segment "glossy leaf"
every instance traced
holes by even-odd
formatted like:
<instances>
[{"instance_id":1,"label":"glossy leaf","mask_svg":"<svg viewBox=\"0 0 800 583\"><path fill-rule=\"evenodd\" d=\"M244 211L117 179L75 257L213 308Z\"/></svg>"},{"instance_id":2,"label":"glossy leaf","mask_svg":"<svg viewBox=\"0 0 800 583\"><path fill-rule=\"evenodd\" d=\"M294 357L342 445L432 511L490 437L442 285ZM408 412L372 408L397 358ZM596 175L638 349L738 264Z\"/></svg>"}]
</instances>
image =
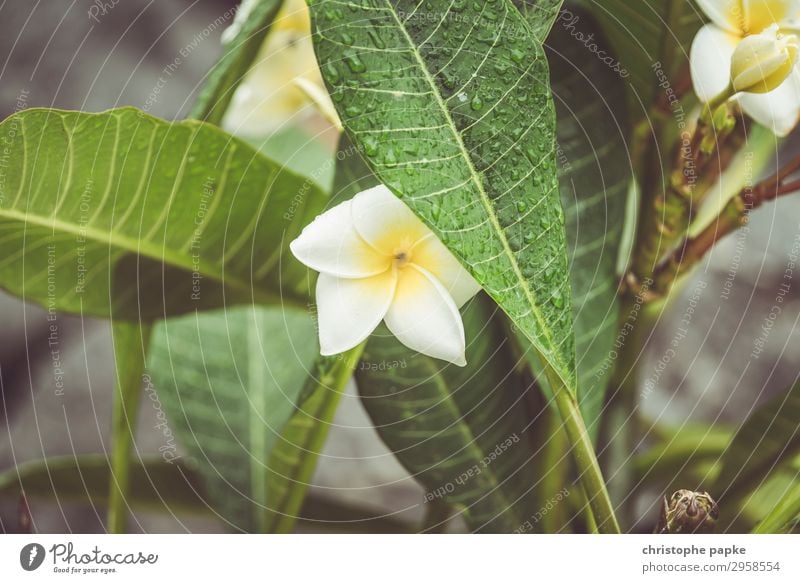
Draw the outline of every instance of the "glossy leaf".
<instances>
[{"instance_id":1,"label":"glossy leaf","mask_svg":"<svg viewBox=\"0 0 800 583\"><path fill-rule=\"evenodd\" d=\"M557 135L559 148L560 190L566 217L567 242L569 251L578 376L578 394L581 410L591 433L596 434L606 388L614 363L610 358L616 340L618 312L617 291L619 280L616 269L625 220L625 208L631 169L625 141L630 129L624 98L625 87L621 79L601 61L585 57L585 48L560 29L555 29L547 43L558 122ZM588 26L591 20L586 18L582 21Z\"/></svg>"},{"instance_id":2,"label":"glossy leaf","mask_svg":"<svg viewBox=\"0 0 800 583\"><path fill-rule=\"evenodd\" d=\"M535 37L540 43L544 43L558 15L564 0L514 0L514 2L530 24L531 29Z\"/></svg>"},{"instance_id":3,"label":"glossy leaf","mask_svg":"<svg viewBox=\"0 0 800 583\"><path fill-rule=\"evenodd\" d=\"M321 69L347 133L360 148L377 176L415 211L448 246L527 337L565 386L575 391L575 361L563 213L557 187L555 152L555 119L543 49L516 8L507 0L481 3L443 0L420 3L378 0L347 5L332 1L311 2L314 38Z\"/></svg>"},{"instance_id":4,"label":"glossy leaf","mask_svg":"<svg viewBox=\"0 0 800 583\"><path fill-rule=\"evenodd\" d=\"M513 532L538 511L533 495L537 479L532 460L538 446L532 438L532 423L526 404L528 396L524 383L515 371L507 340L501 332L495 307L484 297L473 301L463 312L468 341L466 368L457 367L410 351L384 330L369 341L357 373L357 382L362 401L382 438L400 461L425 489L423 505L444 501L457 507L472 531Z\"/></svg>"},{"instance_id":5,"label":"glossy leaf","mask_svg":"<svg viewBox=\"0 0 800 583\"><path fill-rule=\"evenodd\" d=\"M326 198L317 186L257 153L252 147L212 126L194 121L168 123L128 107L97 114L44 110L26 110L0 122L0 136L9 152L0 182L0 224L5 252L0 264L0 285L10 292L55 310L107 317L113 306L115 318L148 319L241 301L291 301L305 304L308 286L306 270L285 255L289 242L322 209Z\"/></svg>"},{"instance_id":6,"label":"glossy leaf","mask_svg":"<svg viewBox=\"0 0 800 583\"><path fill-rule=\"evenodd\" d=\"M708 490L718 501L723 512L729 516L736 514L738 504L747 494L767 481L768 477L784 463L800 453L800 382L788 391L774 398L752 413L736 433L719 460L720 468L715 480Z\"/></svg>"},{"instance_id":7,"label":"glossy leaf","mask_svg":"<svg viewBox=\"0 0 800 583\"><path fill-rule=\"evenodd\" d=\"M656 95L662 80L657 77L655 65L660 63L663 70L672 86L677 86L679 77L686 72L689 50L695 34L703 24L702 14L690 0L587 0L583 4L597 19L605 31L612 49L628 73L625 78L628 85L631 107L637 118L644 115ZM563 26L569 26L572 33L587 36L592 31L584 29L580 20L576 21L562 13Z\"/></svg>"},{"instance_id":8,"label":"glossy leaf","mask_svg":"<svg viewBox=\"0 0 800 583\"><path fill-rule=\"evenodd\" d=\"M295 404L318 350L313 320L305 313L277 308L248 307L172 318L156 325L152 338L148 366L153 385L167 417L167 421L197 464L207 484L209 495L231 528L249 531L257 530L266 512L267 497L266 482L268 457L284 425L294 412Z\"/></svg>"}]
</instances>

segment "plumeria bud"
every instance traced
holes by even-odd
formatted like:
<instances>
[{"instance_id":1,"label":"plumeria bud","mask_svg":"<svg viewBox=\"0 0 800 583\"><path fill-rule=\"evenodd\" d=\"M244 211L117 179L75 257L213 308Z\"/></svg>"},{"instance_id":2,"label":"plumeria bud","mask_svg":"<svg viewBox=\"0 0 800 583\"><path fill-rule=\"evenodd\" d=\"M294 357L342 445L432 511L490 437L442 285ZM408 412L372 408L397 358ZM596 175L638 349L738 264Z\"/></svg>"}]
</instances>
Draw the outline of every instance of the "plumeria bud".
<instances>
[{"instance_id":1,"label":"plumeria bud","mask_svg":"<svg viewBox=\"0 0 800 583\"><path fill-rule=\"evenodd\" d=\"M665 496L659 523L656 532L660 534L708 534L714 531L718 514L717 504L707 492L697 492L683 489L675 492L668 501Z\"/></svg>"},{"instance_id":2,"label":"plumeria bud","mask_svg":"<svg viewBox=\"0 0 800 583\"><path fill-rule=\"evenodd\" d=\"M776 24L760 33L747 36L739 42L732 56L731 69L732 86L736 92L767 93L777 88L788 78L797 62L799 49L797 36L791 35L781 35Z\"/></svg>"}]
</instances>

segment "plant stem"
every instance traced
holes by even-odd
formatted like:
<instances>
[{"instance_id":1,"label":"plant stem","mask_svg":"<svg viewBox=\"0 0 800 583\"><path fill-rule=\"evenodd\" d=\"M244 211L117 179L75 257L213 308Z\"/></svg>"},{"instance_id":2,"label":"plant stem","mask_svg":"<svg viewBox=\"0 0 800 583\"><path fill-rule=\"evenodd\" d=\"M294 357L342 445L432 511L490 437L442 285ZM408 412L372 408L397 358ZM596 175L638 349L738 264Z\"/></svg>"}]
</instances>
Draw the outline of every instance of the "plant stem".
<instances>
[{"instance_id":1,"label":"plant stem","mask_svg":"<svg viewBox=\"0 0 800 583\"><path fill-rule=\"evenodd\" d=\"M620 528L616 518L594 450L576 399L557 373L542 359L546 374L554 394L555 401L564 423L564 427L571 446L571 451L577 467L580 481L583 487L600 533L620 533Z\"/></svg>"},{"instance_id":2,"label":"plant stem","mask_svg":"<svg viewBox=\"0 0 800 583\"><path fill-rule=\"evenodd\" d=\"M695 236L689 237L663 262L656 269L653 276L654 281L653 290L658 295L665 293L674 281L700 261L718 241L747 223L750 213L764 203L800 190L800 179L787 183L787 179L800 169L800 156L791 161L775 175L761 182L753 188L744 188L723 207L716 219Z\"/></svg>"},{"instance_id":3,"label":"plant stem","mask_svg":"<svg viewBox=\"0 0 800 583\"><path fill-rule=\"evenodd\" d=\"M343 395L345 387L360 359L366 344L365 342L351 350L336 356L319 358L313 372L309 377L298 401L298 409L281 432L281 440L273 450L268 464L267 493L268 506L259 518L260 531L274 533L290 533L300 513L304 499L321 451L330 430L331 422Z\"/></svg>"},{"instance_id":4,"label":"plant stem","mask_svg":"<svg viewBox=\"0 0 800 583\"><path fill-rule=\"evenodd\" d=\"M220 124L238 86L244 78L257 55L270 28L282 4L282 0L262 0L253 6L237 35L226 44L223 55L208 74L206 83L192 108L189 117L217 125Z\"/></svg>"},{"instance_id":5,"label":"plant stem","mask_svg":"<svg viewBox=\"0 0 800 583\"><path fill-rule=\"evenodd\" d=\"M109 533L124 533L127 527L131 453L133 449L136 422L141 396L142 377L152 326L148 324L142 324L120 321L112 323L112 331L116 368L116 379L112 416L111 478L109 484L109 496L107 526Z\"/></svg>"}]
</instances>

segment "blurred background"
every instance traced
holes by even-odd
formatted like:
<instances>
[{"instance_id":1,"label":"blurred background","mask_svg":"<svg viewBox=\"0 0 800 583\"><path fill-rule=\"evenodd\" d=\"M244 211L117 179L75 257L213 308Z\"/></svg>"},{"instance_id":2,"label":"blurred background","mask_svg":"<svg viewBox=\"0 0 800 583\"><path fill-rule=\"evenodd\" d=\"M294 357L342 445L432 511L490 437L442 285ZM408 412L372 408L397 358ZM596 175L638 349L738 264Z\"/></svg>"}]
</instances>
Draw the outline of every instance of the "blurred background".
<instances>
[{"instance_id":1,"label":"blurred background","mask_svg":"<svg viewBox=\"0 0 800 583\"><path fill-rule=\"evenodd\" d=\"M753 358L754 341L770 312L800 230L800 197L788 196L755 212L748 230L727 238L687 281L683 295L666 310L646 348L641 374L654 385L641 404L647 418L666 426L692 421L726 424L735 428L755 406L796 381L800 362L800 285L794 280L762 352ZM6 0L0 4L0 112L3 118L24 107L52 107L99 111L122 105L134 105L165 119L183 118L203 78L220 53L220 35L225 27L212 24L237 4L232 0ZM45 311L0 292L0 473L49 456L107 452L108 444L114 375L109 323L59 314L59 341L51 343ZM313 481L312 495L319 499L359 505L375 516L390 516L413 527L422 515L423 491L382 444L352 391L344 400ZM34 529L39 532L103 532L104 508L66 502L30 500ZM216 519L137 512L130 526L136 532L213 532L226 530ZM163 441L151 402L143 400L136 444L141 453L156 453ZM0 497L0 533L19 529L18 500ZM639 500L641 514L652 518L656 493ZM673 357L664 358L672 339L688 328ZM177 69L164 73L187 46L193 47ZM800 143L795 131L784 152L797 151ZM63 372L63 388L53 371L56 361Z\"/></svg>"}]
</instances>

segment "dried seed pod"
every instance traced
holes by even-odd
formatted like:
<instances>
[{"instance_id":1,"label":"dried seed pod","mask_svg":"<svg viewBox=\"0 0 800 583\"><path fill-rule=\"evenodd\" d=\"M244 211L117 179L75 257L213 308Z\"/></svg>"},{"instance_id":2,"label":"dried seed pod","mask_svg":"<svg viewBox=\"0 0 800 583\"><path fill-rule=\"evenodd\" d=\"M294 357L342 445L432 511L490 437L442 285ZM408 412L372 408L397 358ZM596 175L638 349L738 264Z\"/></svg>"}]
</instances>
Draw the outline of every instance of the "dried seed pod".
<instances>
[{"instance_id":1,"label":"dried seed pod","mask_svg":"<svg viewBox=\"0 0 800 583\"><path fill-rule=\"evenodd\" d=\"M707 492L698 492L682 489L672 494L669 500L664 496L661 514L656 530L656 534L708 534L714 531L718 514L718 505Z\"/></svg>"}]
</instances>

